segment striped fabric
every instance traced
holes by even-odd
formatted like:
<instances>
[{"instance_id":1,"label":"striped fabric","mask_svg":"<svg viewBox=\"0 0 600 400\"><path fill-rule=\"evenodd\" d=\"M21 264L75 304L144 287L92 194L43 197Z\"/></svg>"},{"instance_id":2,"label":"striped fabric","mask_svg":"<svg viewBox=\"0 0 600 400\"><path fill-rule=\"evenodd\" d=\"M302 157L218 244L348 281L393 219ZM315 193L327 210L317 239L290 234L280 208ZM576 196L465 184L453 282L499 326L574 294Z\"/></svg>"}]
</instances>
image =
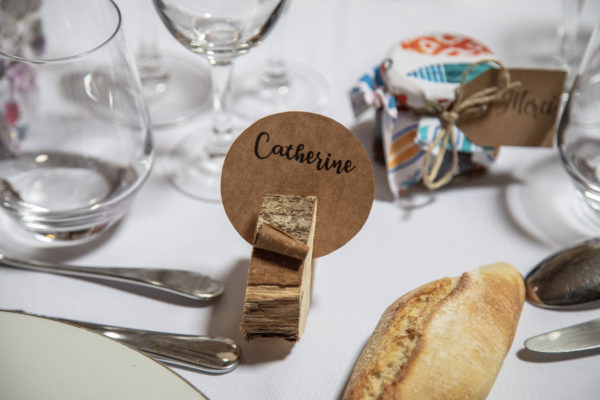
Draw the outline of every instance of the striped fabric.
<instances>
[{"instance_id":1,"label":"striped fabric","mask_svg":"<svg viewBox=\"0 0 600 400\"><path fill-rule=\"evenodd\" d=\"M418 125L411 125L393 135L392 141L387 156L387 169L389 173L393 173L404 168L420 159L424 152L421 147L415 142L418 132Z\"/></svg>"}]
</instances>

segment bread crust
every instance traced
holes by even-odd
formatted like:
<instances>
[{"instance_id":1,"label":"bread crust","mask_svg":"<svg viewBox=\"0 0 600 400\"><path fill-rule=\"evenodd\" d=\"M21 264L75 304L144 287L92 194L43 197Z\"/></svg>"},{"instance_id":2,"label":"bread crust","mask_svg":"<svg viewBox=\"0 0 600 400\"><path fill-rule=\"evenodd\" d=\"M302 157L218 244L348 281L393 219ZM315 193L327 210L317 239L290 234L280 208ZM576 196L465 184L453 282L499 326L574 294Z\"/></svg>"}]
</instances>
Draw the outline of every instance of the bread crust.
<instances>
[{"instance_id":1,"label":"bread crust","mask_svg":"<svg viewBox=\"0 0 600 400\"><path fill-rule=\"evenodd\" d=\"M497 262L463 274L460 278L445 278L424 285L404 295L387 308L357 362L347 385L343 399L396 399L409 400L446 399L450 400L485 399L489 393L513 340L524 301L525 288L521 274L509 264Z\"/></svg>"}]
</instances>

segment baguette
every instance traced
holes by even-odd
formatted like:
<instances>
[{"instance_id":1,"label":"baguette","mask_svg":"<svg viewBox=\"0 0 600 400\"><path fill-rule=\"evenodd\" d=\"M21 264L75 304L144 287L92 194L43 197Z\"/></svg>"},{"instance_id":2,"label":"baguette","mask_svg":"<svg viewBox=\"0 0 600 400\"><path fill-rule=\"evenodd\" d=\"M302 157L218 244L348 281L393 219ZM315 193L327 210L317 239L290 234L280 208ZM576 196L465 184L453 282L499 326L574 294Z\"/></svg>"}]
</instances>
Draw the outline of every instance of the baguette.
<instances>
[{"instance_id":1,"label":"baguette","mask_svg":"<svg viewBox=\"0 0 600 400\"><path fill-rule=\"evenodd\" d=\"M524 301L525 288L522 276L513 266L505 263L497 263L481 267L458 278L444 278L424 285L404 295L387 308L361 354L353 370L342 399L347 400L369 399L436 400L472 400L485 399L490 391L513 340Z\"/></svg>"}]
</instances>

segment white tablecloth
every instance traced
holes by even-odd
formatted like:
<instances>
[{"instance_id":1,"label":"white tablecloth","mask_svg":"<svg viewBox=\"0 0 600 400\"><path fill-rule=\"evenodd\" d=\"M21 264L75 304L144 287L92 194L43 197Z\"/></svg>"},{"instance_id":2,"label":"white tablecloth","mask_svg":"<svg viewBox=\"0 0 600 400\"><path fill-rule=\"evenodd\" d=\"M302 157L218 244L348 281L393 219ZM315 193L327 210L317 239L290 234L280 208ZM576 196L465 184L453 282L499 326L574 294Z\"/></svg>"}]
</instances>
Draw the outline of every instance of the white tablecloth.
<instances>
[{"instance_id":1,"label":"white tablecloth","mask_svg":"<svg viewBox=\"0 0 600 400\"><path fill-rule=\"evenodd\" d=\"M124 220L99 240L76 248L36 248L15 245L5 217L0 220L0 246L11 255L87 265L112 266L147 266L198 270L224 282L227 291L215 304L204 306L83 280L10 269L0 269L0 308L162 331L229 336L240 343L244 352L240 367L227 375L215 376L181 370L176 370L211 399L338 399L359 354L385 308L406 291L444 276L456 276L486 263L505 261L513 264L524 274L550 253L594 235L598 228L578 221L574 191L553 149L503 148L498 159L487 175L434 192L417 189L395 202L388 189L383 165L375 164L376 191L372 211L363 229L346 246L318 260L315 275L313 299L305 332L299 344L272 344L266 341L244 342L238 330L251 247L233 229L220 204L195 201L172 188L161 175L161 163L166 152L183 135L211 121L207 111L188 124L155 131L157 154L155 169ZM373 112L355 120L346 94L359 76L380 61L397 39L433 30L465 33L482 40L509 66L538 66L548 62L555 48L554 36L560 13L560 1L390 0L294 0L286 18L286 57L309 64L321 72L330 86L330 101L322 113L350 128L372 153ZM597 310L562 312L543 310L526 303L513 344L489 398L494 400L547 399L598 399L600 356L553 360L524 352L523 341L531 335L598 317ZM137 46L139 12L154 13L149 4L120 0L130 50ZM162 48L205 66L203 58L187 53L154 17ZM269 39L264 45L239 59L234 78L243 79L244 71L263 62ZM586 13L590 21L598 14L596 10Z\"/></svg>"}]
</instances>

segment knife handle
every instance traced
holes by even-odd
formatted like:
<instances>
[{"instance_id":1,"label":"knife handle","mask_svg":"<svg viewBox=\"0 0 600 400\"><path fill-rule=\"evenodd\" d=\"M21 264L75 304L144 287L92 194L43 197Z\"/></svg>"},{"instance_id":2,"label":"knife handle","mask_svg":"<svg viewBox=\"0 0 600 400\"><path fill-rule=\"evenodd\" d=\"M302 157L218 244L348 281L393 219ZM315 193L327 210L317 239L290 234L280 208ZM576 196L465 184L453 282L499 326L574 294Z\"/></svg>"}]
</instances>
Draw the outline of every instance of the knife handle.
<instances>
[{"instance_id":1,"label":"knife handle","mask_svg":"<svg viewBox=\"0 0 600 400\"><path fill-rule=\"evenodd\" d=\"M75 321L56 319L61 321L68 322L90 329L105 336L132 346L158 360L173 366L187 368L209 373L218 374L230 372L238 365L240 357L240 347L232 340L227 338L176 334L140 330Z\"/></svg>"}]
</instances>

